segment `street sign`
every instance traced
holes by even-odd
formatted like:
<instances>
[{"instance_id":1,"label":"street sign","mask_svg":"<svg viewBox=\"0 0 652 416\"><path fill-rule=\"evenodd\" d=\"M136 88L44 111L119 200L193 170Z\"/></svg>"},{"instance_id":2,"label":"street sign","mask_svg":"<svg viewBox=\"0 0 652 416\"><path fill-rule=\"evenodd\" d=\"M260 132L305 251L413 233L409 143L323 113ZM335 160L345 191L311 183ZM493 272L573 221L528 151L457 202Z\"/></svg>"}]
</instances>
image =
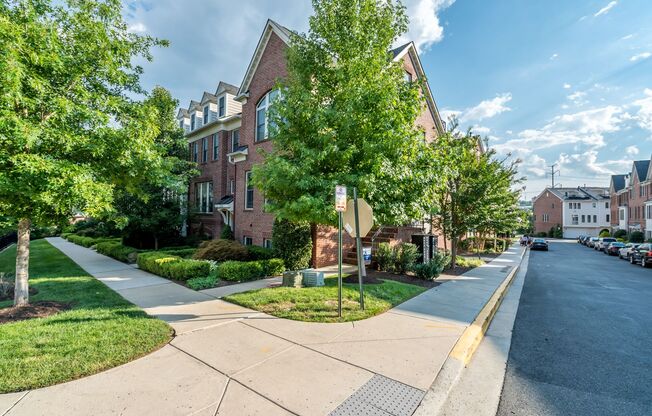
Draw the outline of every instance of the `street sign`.
<instances>
[{"instance_id":1,"label":"street sign","mask_svg":"<svg viewBox=\"0 0 652 416\"><path fill-rule=\"evenodd\" d=\"M373 211L370 205L362 198L358 198L358 208L359 224L360 236L363 237L367 235L373 226ZM346 209L343 214L343 227L352 238L356 238L355 225L354 200L351 199L347 202Z\"/></svg>"},{"instance_id":2,"label":"street sign","mask_svg":"<svg viewBox=\"0 0 652 416\"><path fill-rule=\"evenodd\" d=\"M337 185L335 189L335 208L337 212L342 212L346 211L347 207L347 188L344 186Z\"/></svg>"}]
</instances>

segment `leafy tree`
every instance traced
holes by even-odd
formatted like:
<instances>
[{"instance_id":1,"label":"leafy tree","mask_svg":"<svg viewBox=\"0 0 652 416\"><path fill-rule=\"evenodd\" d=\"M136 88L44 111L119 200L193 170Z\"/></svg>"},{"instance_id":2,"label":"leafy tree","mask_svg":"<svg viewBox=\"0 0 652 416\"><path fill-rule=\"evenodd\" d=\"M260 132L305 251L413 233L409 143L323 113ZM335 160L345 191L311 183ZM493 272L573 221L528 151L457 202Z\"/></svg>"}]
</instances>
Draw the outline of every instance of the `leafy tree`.
<instances>
[{"instance_id":1,"label":"leafy tree","mask_svg":"<svg viewBox=\"0 0 652 416\"><path fill-rule=\"evenodd\" d=\"M312 250L313 246L310 225L305 222L294 222L286 219L276 218L273 227L273 248L279 258L283 259L285 266L288 270L297 270L309 267L312 256Z\"/></svg>"},{"instance_id":2,"label":"leafy tree","mask_svg":"<svg viewBox=\"0 0 652 416\"><path fill-rule=\"evenodd\" d=\"M136 247L153 247L158 250L162 238L172 240L178 239L185 217L183 213L189 211L181 209L182 200L181 196L185 193L191 177L198 174L195 163L188 161L188 146L183 134L176 121L174 113L178 106L178 102L164 87L156 86L144 102L145 110L154 115L158 135L153 140L163 158L161 165L161 174L154 177L144 178L137 184L138 190L120 188L117 193L116 202L116 214L126 220L124 232L126 243Z\"/></svg>"},{"instance_id":3,"label":"leafy tree","mask_svg":"<svg viewBox=\"0 0 652 416\"><path fill-rule=\"evenodd\" d=\"M397 38L407 30L408 19L404 7L392 1L362 0L313 0L314 15L310 19L310 31L304 35L292 34L287 56L288 77L278 85L282 92L272 111L274 149L265 155L265 162L254 167L254 183L269 200L268 210L283 218L322 224L335 224L336 218L333 201L334 186L339 184L358 188L359 196L365 198L374 209L376 221L387 224L402 224L424 215L422 169L423 132L414 124L425 105L420 93L419 84L406 82L401 63L393 62L388 52Z\"/></svg>"},{"instance_id":4,"label":"leafy tree","mask_svg":"<svg viewBox=\"0 0 652 416\"><path fill-rule=\"evenodd\" d=\"M523 214L517 207L519 192L511 189L521 180L515 178L518 161L506 164L504 160L497 160L493 151L481 151L480 138L469 133L463 134L456 132L454 125L452 130L441 136L431 146L429 152L432 156L432 164L438 168L439 175L432 184L432 197L436 214L433 218L434 225L451 243L451 267L456 267L456 258L460 241L471 231L504 233L516 228Z\"/></svg>"},{"instance_id":5,"label":"leafy tree","mask_svg":"<svg viewBox=\"0 0 652 416\"><path fill-rule=\"evenodd\" d=\"M77 210L99 217L112 210L115 186L131 189L142 178L157 174L162 162L154 140L158 132L154 115L127 96L144 92L139 85L140 67L133 63L135 57L151 59L149 48L166 43L150 37L130 33L121 15L122 6L119 0L69 0L65 2L42 0L0 0L0 130L0 215L13 218L18 225L15 305L28 304L29 229L33 225L48 225L66 220Z\"/></svg>"}]
</instances>

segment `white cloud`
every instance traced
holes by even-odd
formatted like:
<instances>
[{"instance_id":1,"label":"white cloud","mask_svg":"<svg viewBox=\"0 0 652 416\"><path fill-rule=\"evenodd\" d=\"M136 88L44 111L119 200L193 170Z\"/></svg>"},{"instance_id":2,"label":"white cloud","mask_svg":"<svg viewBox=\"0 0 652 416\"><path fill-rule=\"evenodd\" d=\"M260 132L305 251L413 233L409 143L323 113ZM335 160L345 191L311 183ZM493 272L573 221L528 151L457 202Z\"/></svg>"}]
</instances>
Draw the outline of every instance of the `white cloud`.
<instances>
[{"instance_id":1,"label":"white cloud","mask_svg":"<svg viewBox=\"0 0 652 416\"><path fill-rule=\"evenodd\" d=\"M550 149L560 146L566 146L576 144L588 146L594 150L605 146L604 134L618 131L622 122L628 119L629 115L619 106L607 106L605 107L557 116L540 129L527 129L518 133L516 138L494 146L499 153L514 153L522 156L531 154L537 150Z\"/></svg>"},{"instance_id":2,"label":"white cloud","mask_svg":"<svg viewBox=\"0 0 652 416\"><path fill-rule=\"evenodd\" d=\"M604 14L608 13L611 9L617 5L617 1L612 1L593 15L595 16L593 17L597 17Z\"/></svg>"},{"instance_id":3,"label":"white cloud","mask_svg":"<svg viewBox=\"0 0 652 416\"><path fill-rule=\"evenodd\" d=\"M621 40L626 40L630 39L634 37L634 34L629 34L627 35L622 37Z\"/></svg>"},{"instance_id":4,"label":"white cloud","mask_svg":"<svg viewBox=\"0 0 652 416\"><path fill-rule=\"evenodd\" d=\"M419 52L427 51L431 45L442 40L444 35L444 30L439 20L438 13L442 10L452 5L456 0L409 0L405 2L407 10L410 21L408 33L402 36L398 41L404 43L410 41L414 42Z\"/></svg>"},{"instance_id":5,"label":"white cloud","mask_svg":"<svg viewBox=\"0 0 652 416\"><path fill-rule=\"evenodd\" d=\"M639 150L637 146L632 145L625 148L625 152L627 155L634 156L638 154L639 154Z\"/></svg>"},{"instance_id":6,"label":"white cloud","mask_svg":"<svg viewBox=\"0 0 652 416\"><path fill-rule=\"evenodd\" d=\"M533 154L523 161L523 165L525 173L538 178L544 178L548 171L548 167L545 159L535 154Z\"/></svg>"},{"instance_id":7,"label":"white cloud","mask_svg":"<svg viewBox=\"0 0 652 416\"><path fill-rule=\"evenodd\" d=\"M563 88L566 89L570 89L572 87L571 84L565 83L564 85L563 83Z\"/></svg>"},{"instance_id":8,"label":"white cloud","mask_svg":"<svg viewBox=\"0 0 652 416\"><path fill-rule=\"evenodd\" d=\"M494 99L484 100L477 105L463 111L459 117L461 122L476 121L481 121L481 120L494 117L506 111L511 111L511 109L505 105L513 98L510 92L497 95Z\"/></svg>"},{"instance_id":9,"label":"white cloud","mask_svg":"<svg viewBox=\"0 0 652 416\"><path fill-rule=\"evenodd\" d=\"M548 59L553 60L557 59L559 55L556 53L555 53Z\"/></svg>"},{"instance_id":10,"label":"white cloud","mask_svg":"<svg viewBox=\"0 0 652 416\"><path fill-rule=\"evenodd\" d=\"M652 89L646 88L644 91L644 98L634 101L633 105L639 108L635 116L635 120L636 119L640 127L648 130L652 133Z\"/></svg>"},{"instance_id":11,"label":"white cloud","mask_svg":"<svg viewBox=\"0 0 652 416\"><path fill-rule=\"evenodd\" d=\"M631 62L635 62L637 61L646 59L652 56L652 53L648 52L642 52L631 57L630 60Z\"/></svg>"},{"instance_id":12,"label":"white cloud","mask_svg":"<svg viewBox=\"0 0 652 416\"><path fill-rule=\"evenodd\" d=\"M588 103L588 101L584 98L587 96L587 92L577 91L573 93L568 95L567 98L568 100L572 101L574 105L580 106Z\"/></svg>"},{"instance_id":13,"label":"white cloud","mask_svg":"<svg viewBox=\"0 0 652 416\"><path fill-rule=\"evenodd\" d=\"M473 133L481 135L485 135L488 134L491 130L490 128L483 126L475 125L477 126L473 126L472 129Z\"/></svg>"},{"instance_id":14,"label":"white cloud","mask_svg":"<svg viewBox=\"0 0 652 416\"><path fill-rule=\"evenodd\" d=\"M135 22L129 25L128 25L127 29L129 32L136 33L143 33L147 31L147 28L145 24L141 22Z\"/></svg>"}]
</instances>

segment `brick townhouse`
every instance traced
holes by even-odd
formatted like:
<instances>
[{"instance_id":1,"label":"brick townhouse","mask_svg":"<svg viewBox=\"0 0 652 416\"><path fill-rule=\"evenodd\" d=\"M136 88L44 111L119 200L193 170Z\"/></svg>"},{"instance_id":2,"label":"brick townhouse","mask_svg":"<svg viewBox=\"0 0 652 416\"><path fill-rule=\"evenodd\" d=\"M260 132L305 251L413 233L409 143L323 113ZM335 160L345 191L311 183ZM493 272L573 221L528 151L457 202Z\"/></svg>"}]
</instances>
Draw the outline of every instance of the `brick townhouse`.
<instances>
[{"instance_id":1,"label":"brick townhouse","mask_svg":"<svg viewBox=\"0 0 652 416\"><path fill-rule=\"evenodd\" d=\"M251 170L254 165L263 161L258 149L270 150L274 141L268 136L267 111L276 94L274 87L277 80L286 77L287 73L285 52L290 40L290 31L273 21L268 20L239 87L223 82L219 83L215 93L204 92L201 101L192 101L187 109L179 109L178 116L179 124L185 131L189 143L191 159L198 163L201 174L192 180L189 192L189 200L195 205L197 213L191 226L192 232L204 234L211 238L218 238L225 224L231 227L237 240L247 245L257 245L271 247L274 215L264 212L264 197L251 184ZM334 263L337 257L336 230L328 226L318 226L313 229L313 261L318 266ZM433 140L445 130L430 89L426 82L424 108L416 123L424 130L426 140ZM425 76L414 43L409 43L389 52L394 60L403 63L406 80L423 80ZM401 227L386 227L379 239L390 240L409 240L410 234L420 232L421 228ZM352 245L352 239L346 239L347 251Z\"/></svg>"},{"instance_id":2,"label":"brick townhouse","mask_svg":"<svg viewBox=\"0 0 652 416\"><path fill-rule=\"evenodd\" d=\"M564 188L552 188L548 187L537 196L533 202L534 227L535 233L544 232L548 233L551 228L561 227L564 238L576 238L581 235L598 236L602 230L609 229L612 215L611 210L611 200L608 188L590 187Z\"/></svg>"},{"instance_id":3,"label":"brick townhouse","mask_svg":"<svg viewBox=\"0 0 652 416\"><path fill-rule=\"evenodd\" d=\"M652 160L647 160L633 161L631 171L626 174L612 175L610 186L611 191L612 215L611 227L615 230L620 229L628 231L640 231L644 233L646 239L652 238Z\"/></svg>"}]
</instances>

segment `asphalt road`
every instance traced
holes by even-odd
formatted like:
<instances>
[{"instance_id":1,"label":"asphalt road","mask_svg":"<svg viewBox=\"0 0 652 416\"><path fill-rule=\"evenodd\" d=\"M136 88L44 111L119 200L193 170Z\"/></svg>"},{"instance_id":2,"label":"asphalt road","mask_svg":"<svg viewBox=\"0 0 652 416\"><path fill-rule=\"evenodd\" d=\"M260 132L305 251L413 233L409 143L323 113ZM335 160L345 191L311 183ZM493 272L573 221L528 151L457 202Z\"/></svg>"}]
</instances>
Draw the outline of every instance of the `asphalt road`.
<instances>
[{"instance_id":1,"label":"asphalt road","mask_svg":"<svg viewBox=\"0 0 652 416\"><path fill-rule=\"evenodd\" d=\"M502 394L497 414L502 416L521 415L645 415L652 416L652 271L603 254L573 242L551 242L550 252L532 252L513 331L512 341Z\"/></svg>"}]
</instances>

